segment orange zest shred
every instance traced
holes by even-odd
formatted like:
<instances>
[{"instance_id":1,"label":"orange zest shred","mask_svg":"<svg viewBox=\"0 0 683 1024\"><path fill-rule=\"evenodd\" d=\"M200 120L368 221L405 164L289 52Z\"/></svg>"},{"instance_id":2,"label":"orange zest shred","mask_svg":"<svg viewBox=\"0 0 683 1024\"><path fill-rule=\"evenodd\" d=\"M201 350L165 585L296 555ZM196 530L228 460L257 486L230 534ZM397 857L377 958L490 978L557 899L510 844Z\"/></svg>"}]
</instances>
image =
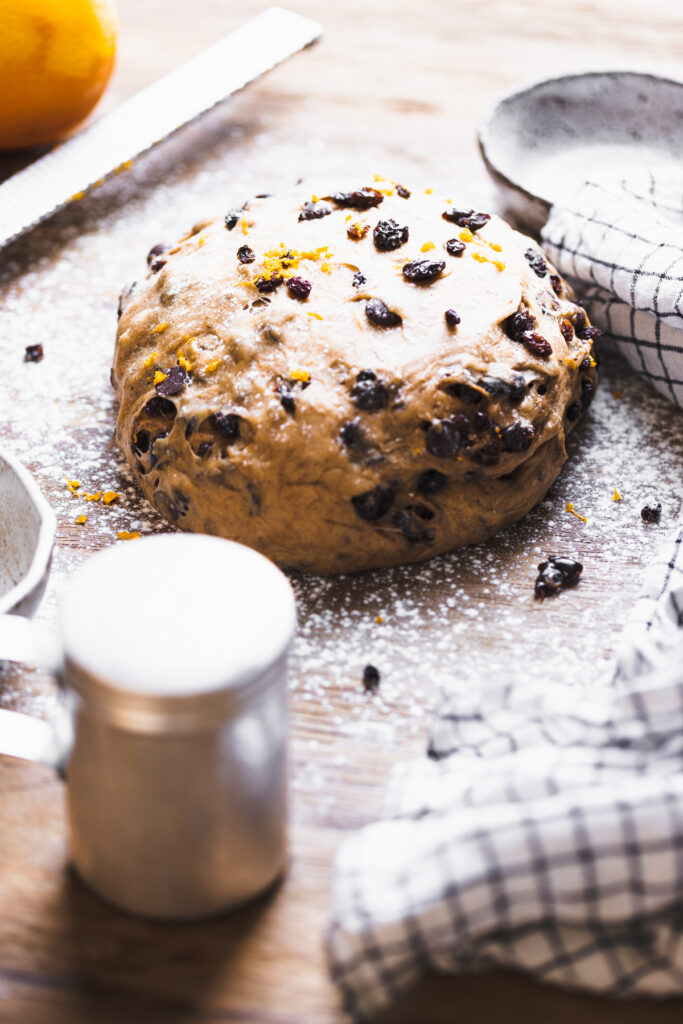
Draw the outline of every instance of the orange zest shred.
<instances>
[{"instance_id":1,"label":"orange zest shred","mask_svg":"<svg viewBox=\"0 0 683 1024\"><path fill-rule=\"evenodd\" d=\"M383 175L379 174L375 174L372 179L376 182L379 182L386 181L386 179Z\"/></svg>"},{"instance_id":2,"label":"orange zest shred","mask_svg":"<svg viewBox=\"0 0 683 1024\"><path fill-rule=\"evenodd\" d=\"M612 397L617 400L621 400L622 396L622 392L618 390L613 390L612 393Z\"/></svg>"},{"instance_id":3,"label":"orange zest shred","mask_svg":"<svg viewBox=\"0 0 683 1024\"><path fill-rule=\"evenodd\" d=\"M155 386L165 380L167 375L160 370L156 370L154 375L153 382Z\"/></svg>"},{"instance_id":4,"label":"orange zest shred","mask_svg":"<svg viewBox=\"0 0 683 1024\"><path fill-rule=\"evenodd\" d=\"M321 268L327 272L331 272L327 261L333 255L328 246L323 246L311 251L289 248L280 242L279 247L266 251L263 256L263 265L260 274L265 280L270 280L274 275L286 279L296 276L297 271L302 261L306 260L317 261L322 261Z\"/></svg>"},{"instance_id":5,"label":"orange zest shred","mask_svg":"<svg viewBox=\"0 0 683 1024\"><path fill-rule=\"evenodd\" d=\"M475 239L469 228L464 228L459 235L460 240L464 242L471 242Z\"/></svg>"},{"instance_id":6,"label":"orange zest shred","mask_svg":"<svg viewBox=\"0 0 683 1024\"><path fill-rule=\"evenodd\" d=\"M494 251L498 252L502 252L502 248L499 244L495 243L488 243L490 248Z\"/></svg>"},{"instance_id":7,"label":"orange zest shred","mask_svg":"<svg viewBox=\"0 0 683 1024\"><path fill-rule=\"evenodd\" d=\"M566 511L570 513L585 523L587 523L587 518L576 511L572 503L568 502L566 505Z\"/></svg>"},{"instance_id":8,"label":"orange zest shred","mask_svg":"<svg viewBox=\"0 0 683 1024\"><path fill-rule=\"evenodd\" d=\"M189 361L183 354L178 354L177 364L188 372L192 369L192 365Z\"/></svg>"},{"instance_id":9,"label":"orange zest shred","mask_svg":"<svg viewBox=\"0 0 683 1024\"><path fill-rule=\"evenodd\" d=\"M307 314L308 316L316 319L321 321L324 319L323 316L315 312L308 312Z\"/></svg>"},{"instance_id":10,"label":"orange zest shred","mask_svg":"<svg viewBox=\"0 0 683 1024\"><path fill-rule=\"evenodd\" d=\"M133 531L131 532L124 530L117 533L118 539L123 540L132 540L137 539L141 537L141 533L138 531Z\"/></svg>"},{"instance_id":11,"label":"orange zest shred","mask_svg":"<svg viewBox=\"0 0 683 1024\"><path fill-rule=\"evenodd\" d=\"M490 259L479 252L475 252L471 255L477 262L484 263L490 263L500 272L504 270L506 265L503 262Z\"/></svg>"},{"instance_id":12,"label":"orange zest shred","mask_svg":"<svg viewBox=\"0 0 683 1024\"><path fill-rule=\"evenodd\" d=\"M90 494L87 493L83 495L84 499L88 502L99 501L101 498L103 493L100 489L100 491Z\"/></svg>"},{"instance_id":13,"label":"orange zest shred","mask_svg":"<svg viewBox=\"0 0 683 1024\"><path fill-rule=\"evenodd\" d=\"M143 365L145 369L149 369L157 359L157 354L158 353L154 352L144 361Z\"/></svg>"},{"instance_id":14,"label":"orange zest shred","mask_svg":"<svg viewBox=\"0 0 683 1024\"><path fill-rule=\"evenodd\" d=\"M81 486L80 481L76 480L71 480L65 477L68 489L71 493L75 493Z\"/></svg>"},{"instance_id":15,"label":"orange zest shred","mask_svg":"<svg viewBox=\"0 0 683 1024\"><path fill-rule=\"evenodd\" d=\"M70 198L70 202L82 200L86 194L85 190L74 193Z\"/></svg>"},{"instance_id":16,"label":"orange zest shred","mask_svg":"<svg viewBox=\"0 0 683 1024\"><path fill-rule=\"evenodd\" d=\"M200 235L197 241L198 248L199 247L203 246L206 242L207 241L207 237L203 235Z\"/></svg>"},{"instance_id":17,"label":"orange zest shred","mask_svg":"<svg viewBox=\"0 0 683 1024\"><path fill-rule=\"evenodd\" d=\"M425 194L429 195L433 194L434 189L432 188L426 188L425 190Z\"/></svg>"},{"instance_id":18,"label":"orange zest shred","mask_svg":"<svg viewBox=\"0 0 683 1024\"><path fill-rule=\"evenodd\" d=\"M84 525L87 521L87 517L83 514L81 514L75 520L76 524L80 525Z\"/></svg>"},{"instance_id":19,"label":"orange zest shred","mask_svg":"<svg viewBox=\"0 0 683 1024\"><path fill-rule=\"evenodd\" d=\"M241 227L243 235L247 236L248 232L248 226L247 222L245 218L241 218Z\"/></svg>"},{"instance_id":20,"label":"orange zest shred","mask_svg":"<svg viewBox=\"0 0 683 1024\"><path fill-rule=\"evenodd\" d=\"M305 383L310 381L310 374L308 371L300 369L291 370L290 377L291 380Z\"/></svg>"},{"instance_id":21,"label":"orange zest shred","mask_svg":"<svg viewBox=\"0 0 683 1024\"><path fill-rule=\"evenodd\" d=\"M215 358L209 362L206 367L205 372L210 373L215 372L218 368L221 362L220 358Z\"/></svg>"},{"instance_id":22,"label":"orange zest shred","mask_svg":"<svg viewBox=\"0 0 683 1024\"><path fill-rule=\"evenodd\" d=\"M110 505L120 497L119 493L112 491L107 491L102 494L102 501L106 506Z\"/></svg>"},{"instance_id":23,"label":"orange zest shred","mask_svg":"<svg viewBox=\"0 0 683 1024\"><path fill-rule=\"evenodd\" d=\"M383 622L383 618L381 615L377 615L375 620L377 624L381 625Z\"/></svg>"},{"instance_id":24,"label":"orange zest shred","mask_svg":"<svg viewBox=\"0 0 683 1024\"><path fill-rule=\"evenodd\" d=\"M622 497L617 488L615 486L612 498L614 502L622 501Z\"/></svg>"},{"instance_id":25,"label":"orange zest shred","mask_svg":"<svg viewBox=\"0 0 683 1024\"><path fill-rule=\"evenodd\" d=\"M420 248L420 252L426 252L430 250L435 248L435 243L431 241L426 241Z\"/></svg>"},{"instance_id":26,"label":"orange zest shred","mask_svg":"<svg viewBox=\"0 0 683 1024\"><path fill-rule=\"evenodd\" d=\"M169 326L168 322L165 321L155 326L152 330L152 333L158 334L166 330Z\"/></svg>"}]
</instances>

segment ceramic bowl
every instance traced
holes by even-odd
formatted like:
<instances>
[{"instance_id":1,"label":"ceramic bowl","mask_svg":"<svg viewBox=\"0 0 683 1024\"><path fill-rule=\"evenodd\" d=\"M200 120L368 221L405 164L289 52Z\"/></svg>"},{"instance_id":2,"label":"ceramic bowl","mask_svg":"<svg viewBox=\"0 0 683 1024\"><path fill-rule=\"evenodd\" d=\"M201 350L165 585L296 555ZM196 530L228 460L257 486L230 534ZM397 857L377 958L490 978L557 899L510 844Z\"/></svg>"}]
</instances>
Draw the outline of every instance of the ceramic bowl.
<instances>
[{"instance_id":1,"label":"ceramic bowl","mask_svg":"<svg viewBox=\"0 0 683 1024\"><path fill-rule=\"evenodd\" d=\"M505 214L528 230L538 231L545 222L550 206L567 198L577 186L593 175L662 165L679 171L683 147L683 82L625 70L574 74L537 82L501 97L479 128L479 145L487 167L501 191Z\"/></svg>"},{"instance_id":2,"label":"ceramic bowl","mask_svg":"<svg viewBox=\"0 0 683 1024\"><path fill-rule=\"evenodd\" d=\"M13 612L26 615L32 614L42 595L47 579L56 529L55 516L28 472L15 458L5 451L0 450L0 613Z\"/></svg>"}]
</instances>

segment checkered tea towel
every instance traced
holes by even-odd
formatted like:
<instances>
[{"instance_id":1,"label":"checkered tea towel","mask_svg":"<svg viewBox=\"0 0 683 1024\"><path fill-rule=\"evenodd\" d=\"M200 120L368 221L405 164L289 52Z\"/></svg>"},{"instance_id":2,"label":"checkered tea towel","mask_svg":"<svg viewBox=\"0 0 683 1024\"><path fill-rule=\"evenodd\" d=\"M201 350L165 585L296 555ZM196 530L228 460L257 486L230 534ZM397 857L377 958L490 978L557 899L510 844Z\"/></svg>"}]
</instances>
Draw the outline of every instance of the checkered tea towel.
<instances>
[{"instance_id":1,"label":"checkered tea towel","mask_svg":"<svg viewBox=\"0 0 683 1024\"><path fill-rule=\"evenodd\" d=\"M640 172L622 180L595 180L586 182L566 205L554 207L542 232L542 245L561 273L571 280L596 325L602 328L636 371L644 376L661 394L683 407L683 169L678 175Z\"/></svg>"},{"instance_id":2,"label":"checkered tea towel","mask_svg":"<svg viewBox=\"0 0 683 1024\"><path fill-rule=\"evenodd\" d=\"M442 710L433 729L429 759L397 765L390 781L387 818L348 837L339 851L334 870L331 923L327 939L331 972L350 1013L361 1020L388 1004L426 969L458 973L498 966L523 970L543 981L613 995L683 995L683 522L652 569L644 592L635 607L616 661L613 687L579 693L571 687L537 689L514 685L483 693L457 693Z\"/></svg>"}]
</instances>

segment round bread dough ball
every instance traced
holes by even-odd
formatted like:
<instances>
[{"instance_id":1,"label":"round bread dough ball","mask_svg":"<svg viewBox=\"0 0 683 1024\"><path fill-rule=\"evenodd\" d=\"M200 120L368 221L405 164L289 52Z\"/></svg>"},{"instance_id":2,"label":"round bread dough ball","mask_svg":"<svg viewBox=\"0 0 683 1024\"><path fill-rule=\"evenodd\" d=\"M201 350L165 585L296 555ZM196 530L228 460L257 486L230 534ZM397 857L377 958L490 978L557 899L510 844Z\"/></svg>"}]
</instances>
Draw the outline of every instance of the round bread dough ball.
<instances>
[{"instance_id":1,"label":"round bread dough ball","mask_svg":"<svg viewBox=\"0 0 683 1024\"><path fill-rule=\"evenodd\" d=\"M221 535L252 546L284 566L333 574L416 561L487 538L519 519L544 496L566 459L565 436L589 405L597 382L591 342L597 331L535 243L498 218L471 209L432 189L411 190L382 178L371 183L302 184L282 195L257 197L219 219L198 226L173 247L154 246L146 279L123 294L112 378L120 404L116 438L146 496L171 523L184 529Z\"/></svg>"}]
</instances>

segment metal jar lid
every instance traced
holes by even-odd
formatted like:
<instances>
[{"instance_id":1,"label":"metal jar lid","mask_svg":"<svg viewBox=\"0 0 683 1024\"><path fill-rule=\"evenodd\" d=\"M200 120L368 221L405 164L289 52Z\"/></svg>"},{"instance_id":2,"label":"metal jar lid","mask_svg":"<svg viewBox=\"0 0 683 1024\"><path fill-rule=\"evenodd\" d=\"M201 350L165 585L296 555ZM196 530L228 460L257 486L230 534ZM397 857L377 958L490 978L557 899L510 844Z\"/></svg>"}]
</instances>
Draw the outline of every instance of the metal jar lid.
<instances>
[{"instance_id":1,"label":"metal jar lid","mask_svg":"<svg viewBox=\"0 0 683 1024\"><path fill-rule=\"evenodd\" d=\"M166 534L118 544L93 557L70 579L60 611L65 681L86 703L89 710L127 729L148 733L208 727L238 713L241 705L270 679L273 668L287 652L296 626L295 602L289 581L272 562L250 548L216 537L192 534Z\"/></svg>"}]
</instances>

